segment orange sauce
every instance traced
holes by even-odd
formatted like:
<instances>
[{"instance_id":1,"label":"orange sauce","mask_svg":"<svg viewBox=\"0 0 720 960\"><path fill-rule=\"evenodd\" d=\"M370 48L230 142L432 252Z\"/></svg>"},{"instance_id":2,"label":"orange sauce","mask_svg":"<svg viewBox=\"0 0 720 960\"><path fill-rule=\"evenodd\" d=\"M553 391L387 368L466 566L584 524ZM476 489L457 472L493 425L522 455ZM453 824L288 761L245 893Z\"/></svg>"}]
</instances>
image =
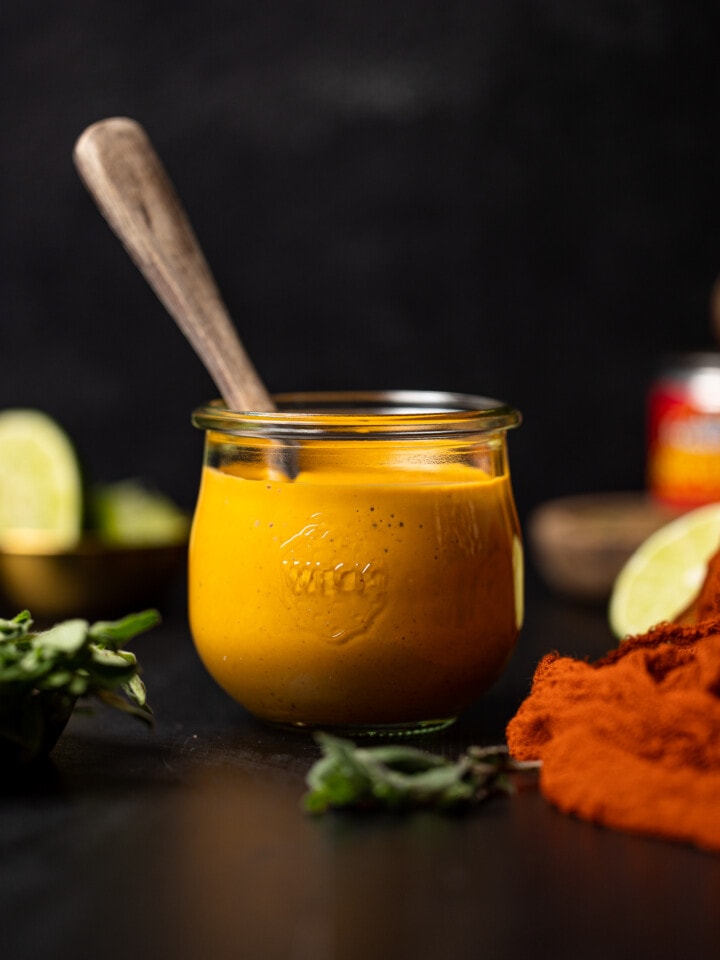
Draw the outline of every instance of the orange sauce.
<instances>
[{"instance_id":1,"label":"orange sauce","mask_svg":"<svg viewBox=\"0 0 720 960\"><path fill-rule=\"evenodd\" d=\"M300 473L293 481L275 480L237 468L204 468L191 538L189 592L191 628L197 649L210 674L232 696L254 714L269 721L327 727L403 723L452 718L495 680L512 654L522 617L522 555L509 477L490 478L478 468L457 464L366 472L343 468Z\"/></svg>"}]
</instances>

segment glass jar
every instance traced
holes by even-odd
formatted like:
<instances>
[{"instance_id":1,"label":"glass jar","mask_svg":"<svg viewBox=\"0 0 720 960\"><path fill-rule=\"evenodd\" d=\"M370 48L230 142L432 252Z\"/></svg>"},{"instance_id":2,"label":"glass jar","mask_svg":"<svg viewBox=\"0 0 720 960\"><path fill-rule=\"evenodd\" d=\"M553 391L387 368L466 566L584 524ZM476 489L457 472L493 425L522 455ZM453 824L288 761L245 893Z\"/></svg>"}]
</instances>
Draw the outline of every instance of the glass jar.
<instances>
[{"instance_id":1,"label":"glass jar","mask_svg":"<svg viewBox=\"0 0 720 960\"><path fill-rule=\"evenodd\" d=\"M515 646L523 612L522 548L508 465L506 431L520 423L518 411L487 398L432 392L310 393L278 396L273 414L231 412L216 401L193 412L193 424L206 431L204 465L191 536L189 571L190 628L199 654L211 676L234 698L262 720L294 727L320 728L350 735L423 732L446 726L499 677Z\"/></svg>"}]
</instances>

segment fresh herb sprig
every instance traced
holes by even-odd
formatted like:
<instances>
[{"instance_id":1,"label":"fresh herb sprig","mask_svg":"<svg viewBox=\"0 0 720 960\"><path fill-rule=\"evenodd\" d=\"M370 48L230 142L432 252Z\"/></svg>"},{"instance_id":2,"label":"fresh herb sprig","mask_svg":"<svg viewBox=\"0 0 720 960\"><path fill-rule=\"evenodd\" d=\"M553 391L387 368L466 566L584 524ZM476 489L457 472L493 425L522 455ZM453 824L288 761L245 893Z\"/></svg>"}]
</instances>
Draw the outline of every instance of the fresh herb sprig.
<instances>
[{"instance_id":1,"label":"fresh herb sprig","mask_svg":"<svg viewBox=\"0 0 720 960\"><path fill-rule=\"evenodd\" d=\"M136 636L157 624L160 618L155 610L146 610L115 621L101 621L93 623L80 619L67 620L45 631L34 632L31 614L25 610L11 620L0 619L0 756L23 760L31 760L51 749L80 698L94 698L152 725L153 717L135 655L121 647Z\"/></svg>"},{"instance_id":2,"label":"fresh herb sprig","mask_svg":"<svg viewBox=\"0 0 720 960\"><path fill-rule=\"evenodd\" d=\"M537 768L538 764L519 762L511 759L505 746L489 747L472 746L456 761L414 747L390 744L359 748L351 741L319 732L315 738L324 753L310 770L305 781L309 789L303 799L304 810L312 814L320 814L332 809L349 808L399 810L418 808L432 808L447 811L480 803L494 795L515 792L509 774Z\"/></svg>"}]
</instances>

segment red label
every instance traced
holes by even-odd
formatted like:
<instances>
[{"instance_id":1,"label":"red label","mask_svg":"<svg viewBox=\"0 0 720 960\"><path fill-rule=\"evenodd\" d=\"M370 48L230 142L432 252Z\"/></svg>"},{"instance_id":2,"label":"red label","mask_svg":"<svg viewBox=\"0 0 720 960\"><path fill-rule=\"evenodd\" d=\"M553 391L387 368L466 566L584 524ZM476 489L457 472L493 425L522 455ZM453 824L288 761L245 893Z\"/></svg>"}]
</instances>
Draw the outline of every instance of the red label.
<instances>
[{"instance_id":1,"label":"red label","mask_svg":"<svg viewBox=\"0 0 720 960\"><path fill-rule=\"evenodd\" d=\"M647 481L650 491L655 498L671 506L685 509L720 500L720 412L708 412L692 404L683 393L666 386L660 386L651 393L649 404Z\"/></svg>"}]
</instances>

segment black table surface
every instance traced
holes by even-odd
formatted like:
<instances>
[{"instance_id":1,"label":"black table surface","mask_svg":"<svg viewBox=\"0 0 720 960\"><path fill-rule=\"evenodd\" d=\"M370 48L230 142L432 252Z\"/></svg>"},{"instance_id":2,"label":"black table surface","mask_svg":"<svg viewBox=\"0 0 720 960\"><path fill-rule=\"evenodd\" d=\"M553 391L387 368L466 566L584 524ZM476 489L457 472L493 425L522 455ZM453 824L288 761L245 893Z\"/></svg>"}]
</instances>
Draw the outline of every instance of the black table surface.
<instances>
[{"instance_id":1,"label":"black table surface","mask_svg":"<svg viewBox=\"0 0 720 960\"><path fill-rule=\"evenodd\" d=\"M0 957L4 960L59 958L182 957L305 960L367 960L371 958L547 958L588 960L616 958L720 958L720 857L680 844L616 833L560 814L533 788L496 799L463 816L418 811L409 815L338 813L311 818L300 809L305 775L319 751L310 737L262 726L231 700L210 680L195 654L179 596L161 626L135 643L158 724L152 733L131 718L109 711L74 716L47 764L21 774L5 775L0 789ZM525 695L537 659L550 649L577 656L599 656L613 644L603 611L563 602L534 582L529 583L525 625L511 666L493 689L451 729L413 742L454 757L468 744L501 742L505 725Z\"/></svg>"}]
</instances>

